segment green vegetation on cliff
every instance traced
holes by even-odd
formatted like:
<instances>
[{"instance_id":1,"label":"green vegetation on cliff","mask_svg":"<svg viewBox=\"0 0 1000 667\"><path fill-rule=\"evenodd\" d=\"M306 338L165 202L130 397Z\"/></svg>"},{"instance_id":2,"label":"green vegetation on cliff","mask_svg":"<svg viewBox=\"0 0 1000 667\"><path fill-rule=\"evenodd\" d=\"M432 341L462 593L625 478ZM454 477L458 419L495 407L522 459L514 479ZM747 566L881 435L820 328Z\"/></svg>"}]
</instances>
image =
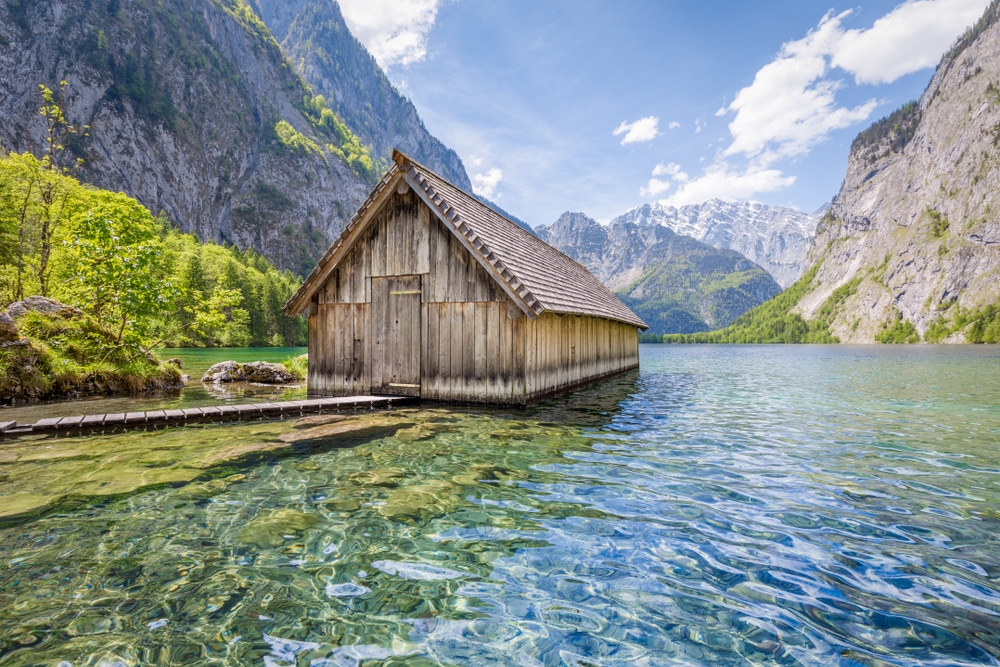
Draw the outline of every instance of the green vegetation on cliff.
<instances>
[{"instance_id":1,"label":"green vegetation on cliff","mask_svg":"<svg viewBox=\"0 0 1000 667\"><path fill-rule=\"evenodd\" d=\"M108 329L119 344L192 346L297 345L305 343L305 322L285 316L280 309L300 283L292 273L278 271L258 253L198 241L194 236L183 234L126 195L85 186L63 170L54 167L48 157L40 159L28 153L0 156L0 307L32 295L52 297L82 310Z\"/></svg>"},{"instance_id":2,"label":"green vegetation on cliff","mask_svg":"<svg viewBox=\"0 0 1000 667\"><path fill-rule=\"evenodd\" d=\"M830 343L838 341L829 334L829 321L842 300L849 296L852 287L847 284L834 293L821 309L817 320L808 321L791 311L800 298L807 293L818 270L818 265L814 267L782 293L742 315L729 326L720 330L687 334L669 334L659 337L659 341L644 337L642 342L688 343Z\"/></svg>"}]
</instances>

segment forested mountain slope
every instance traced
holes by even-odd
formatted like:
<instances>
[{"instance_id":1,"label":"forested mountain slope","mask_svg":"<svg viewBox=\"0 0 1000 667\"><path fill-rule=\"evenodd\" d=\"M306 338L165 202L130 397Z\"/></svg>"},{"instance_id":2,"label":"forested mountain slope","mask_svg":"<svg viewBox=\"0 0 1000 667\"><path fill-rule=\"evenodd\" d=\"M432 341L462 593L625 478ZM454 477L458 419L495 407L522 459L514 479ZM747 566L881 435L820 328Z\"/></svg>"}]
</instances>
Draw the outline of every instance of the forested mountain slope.
<instances>
[{"instance_id":1,"label":"forested mountain slope","mask_svg":"<svg viewBox=\"0 0 1000 667\"><path fill-rule=\"evenodd\" d=\"M615 292L649 325L651 334L699 332L726 326L743 313L779 293L781 288L768 273L736 251L715 248L689 237L678 235L663 225L641 225L617 220L606 228L583 214L566 212L553 225L536 228L536 233L544 240L586 267Z\"/></svg>"},{"instance_id":2,"label":"forested mountain slope","mask_svg":"<svg viewBox=\"0 0 1000 667\"><path fill-rule=\"evenodd\" d=\"M666 226L677 234L690 237L716 248L734 250L762 267L785 289L804 273L805 262L819 216L806 214L791 208L769 205L753 201L727 201L712 199L702 203L683 206L679 208L655 202L642 205L619 216L611 223L626 222L640 226L659 225Z\"/></svg>"}]
</instances>

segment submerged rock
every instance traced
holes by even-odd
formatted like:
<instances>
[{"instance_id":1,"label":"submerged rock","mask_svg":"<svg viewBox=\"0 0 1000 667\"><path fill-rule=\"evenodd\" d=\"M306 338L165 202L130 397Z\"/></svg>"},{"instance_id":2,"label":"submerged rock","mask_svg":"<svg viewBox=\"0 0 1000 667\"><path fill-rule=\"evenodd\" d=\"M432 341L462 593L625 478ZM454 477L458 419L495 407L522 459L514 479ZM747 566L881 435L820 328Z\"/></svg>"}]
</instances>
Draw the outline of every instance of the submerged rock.
<instances>
[{"instance_id":1,"label":"submerged rock","mask_svg":"<svg viewBox=\"0 0 1000 667\"><path fill-rule=\"evenodd\" d=\"M237 534L237 540L243 543L253 545L263 549L281 546L288 540L298 538L307 530L320 522L320 516L292 509L276 509L263 512L245 525Z\"/></svg>"},{"instance_id":2,"label":"submerged rock","mask_svg":"<svg viewBox=\"0 0 1000 667\"><path fill-rule=\"evenodd\" d=\"M231 360L218 363L210 367L200 380L204 382L220 383L241 382L250 382L264 384L286 384L294 382L300 379L280 364L258 361L242 364Z\"/></svg>"}]
</instances>

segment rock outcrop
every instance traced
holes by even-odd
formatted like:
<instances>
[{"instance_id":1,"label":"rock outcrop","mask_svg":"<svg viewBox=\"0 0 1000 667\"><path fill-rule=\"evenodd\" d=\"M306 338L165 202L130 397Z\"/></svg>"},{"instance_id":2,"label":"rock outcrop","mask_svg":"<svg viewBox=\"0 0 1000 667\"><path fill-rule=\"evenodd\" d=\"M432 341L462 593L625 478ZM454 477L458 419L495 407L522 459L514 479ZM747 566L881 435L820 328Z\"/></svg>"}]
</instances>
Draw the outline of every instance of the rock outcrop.
<instances>
[{"instance_id":1,"label":"rock outcrop","mask_svg":"<svg viewBox=\"0 0 1000 667\"><path fill-rule=\"evenodd\" d=\"M895 327L906 327L913 339L965 341L960 313L969 314L1000 299L1000 135L1000 9L994 1L981 21L946 54L919 102L906 106L859 135L852 146L844 185L820 224L809 257L809 265L819 265L812 287L795 309L807 319L813 319L839 287L838 306L829 331L843 342L869 343Z\"/></svg>"},{"instance_id":2,"label":"rock outcrop","mask_svg":"<svg viewBox=\"0 0 1000 667\"><path fill-rule=\"evenodd\" d=\"M715 248L689 237L676 234L664 225L638 225L618 218L606 228L584 214L566 212L553 225L536 228L538 236L586 267L619 296L650 326L650 333L690 333L725 327L745 312L779 293L781 288L766 271L736 251Z\"/></svg>"},{"instance_id":3,"label":"rock outcrop","mask_svg":"<svg viewBox=\"0 0 1000 667\"><path fill-rule=\"evenodd\" d=\"M791 208L769 205L753 201L730 202L717 199L712 199L701 204L689 205L678 208L654 202L633 209L616 218L612 223L622 222L634 224L640 227L665 226L677 234L690 237L716 248L734 250L765 269L782 288L786 288L803 274L806 259L820 214L806 214Z\"/></svg>"},{"instance_id":4,"label":"rock outcrop","mask_svg":"<svg viewBox=\"0 0 1000 667\"><path fill-rule=\"evenodd\" d=\"M428 132L411 101L400 94L364 47L350 32L337 4L328 0L254 0L255 7L298 71L315 92L324 96L330 106L365 143L373 148L374 156L389 162L394 147L414 158L467 192L473 191L470 181L460 157Z\"/></svg>"},{"instance_id":5,"label":"rock outcrop","mask_svg":"<svg viewBox=\"0 0 1000 667\"><path fill-rule=\"evenodd\" d=\"M258 361L241 364L235 361L224 361L211 366L201 378L201 382L221 383L246 382L261 384L273 384L277 385L294 383L300 379L280 364Z\"/></svg>"},{"instance_id":6,"label":"rock outcrop","mask_svg":"<svg viewBox=\"0 0 1000 667\"><path fill-rule=\"evenodd\" d=\"M77 174L84 182L133 196L154 213L164 212L173 223L203 239L257 249L279 267L304 274L365 197L377 173L365 173L330 149L342 143L336 132L311 116L305 98L310 94L263 23L242 0L117 0L110 2L53 1L0 3L0 141L5 148L43 154L47 136L45 120L40 114L39 83L57 90L62 79L66 81L64 105L68 122L89 130L69 137L60 164L85 160Z\"/></svg>"}]
</instances>

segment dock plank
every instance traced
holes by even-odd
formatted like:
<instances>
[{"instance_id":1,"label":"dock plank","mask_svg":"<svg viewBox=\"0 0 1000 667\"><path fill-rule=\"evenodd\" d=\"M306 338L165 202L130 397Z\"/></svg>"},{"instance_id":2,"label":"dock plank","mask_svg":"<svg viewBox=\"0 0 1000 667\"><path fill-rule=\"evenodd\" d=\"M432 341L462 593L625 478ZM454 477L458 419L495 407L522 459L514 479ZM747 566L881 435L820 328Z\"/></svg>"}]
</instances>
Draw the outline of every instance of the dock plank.
<instances>
[{"instance_id":1,"label":"dock plank","mask_svg":"<svg viewBox=\"0 0 1000 667\"><path fill-rule=\"evenodd\" d=\"M63 418L58 417L54 418L44 418L31 425L32 430L48 430L56 428L58 423Z\"/></svg>"},{"instance_id":2,"label":"dock plank","mask_svg":"<svg viewBox=\"0 0 1000 667\"><path fill-rule=\"evenodd\" d=\"M283 414L294 415L315 414L328 410L386 407L417 400L411 397L363 395L359 396L314 398L291 401L230 405L216 405L197 408L151 410L147 412L138 411L91 415L79 415L43 418L32 424L19 425L16 421L0 421L0 436L13 437L24 433L76 428L91 429L105 426L143 428L152 423L182 425L192 422L231 421L246 417L262 419L278 418Z\"/></svg>"}]
</instances>

